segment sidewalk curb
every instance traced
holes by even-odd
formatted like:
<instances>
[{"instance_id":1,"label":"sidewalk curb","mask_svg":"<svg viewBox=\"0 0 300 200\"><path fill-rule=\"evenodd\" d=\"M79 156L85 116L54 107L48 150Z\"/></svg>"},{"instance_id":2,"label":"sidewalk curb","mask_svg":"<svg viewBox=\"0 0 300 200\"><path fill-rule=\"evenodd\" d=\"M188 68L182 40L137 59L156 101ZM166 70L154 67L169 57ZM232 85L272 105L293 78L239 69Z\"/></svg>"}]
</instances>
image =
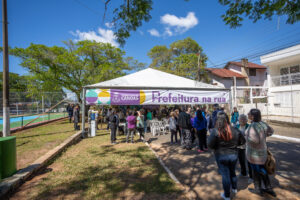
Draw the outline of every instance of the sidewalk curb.
<instances>
[{"instance_id":1,"label":"sidewalk curb","mask_svg":"<svg viewBox=\"0 0 300 200\"><path fill-rule=\"evenodd\" d=\"M69 146L75 143L81 139L81 135L82 131L79 131L74 134L68 138L62 143L39 158L27 167L18 171L17 173L12 176L2 180L2 182L0 182L0 199L4 198L2 199L8 198L8 195L14 191L19 187L27 180L33 176L37 172L41 169L47 166L52 159L63 151Z\"/></svg>"},{"instance_id":2,"label":"sidewalk curb","mask_svg":"<svg viewBox=\"0 0 300 200\"><path fill-rule=\"evenodd\" d=\"M176 177L164 163L155 150L154 151L148 142L145 142L145 143L154 154L158 160L160 164L165 170L168 174L171 179L181 188L183 192L185 197L188 199L192 199L194 198L190 197L188 190L188 187L184 186Z\"/></svg>"}]
</instances>

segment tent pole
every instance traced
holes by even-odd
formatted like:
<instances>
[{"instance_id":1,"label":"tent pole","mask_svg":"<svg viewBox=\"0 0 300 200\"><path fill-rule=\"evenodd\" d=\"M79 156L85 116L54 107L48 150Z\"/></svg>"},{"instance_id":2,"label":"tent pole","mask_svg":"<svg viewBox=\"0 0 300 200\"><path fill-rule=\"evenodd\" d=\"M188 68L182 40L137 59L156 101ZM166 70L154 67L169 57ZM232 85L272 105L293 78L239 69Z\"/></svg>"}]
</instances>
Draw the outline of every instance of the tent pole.
<instances>
[{"instance_id":1,"label":"tent pole","mask_svg":"<svg viewBox=\"0 0 300 200\"><path fill-rule=\"evenodd\" d=\"M232 95L233 87L231 87L231 92L230 90L229 95L230 109L230 113L232 113L233 109Z\"/></svg>"},{"instance_id":2,"label":"tent pole","mask_svg":"<svg viewBox=\"0 0 300 200\"><path fill-rule=\"evenodd\" d=\"M83 139L85 136L85 108L86 96L85 98L86 93L86 89L84 88L83 88L82 103L82 132L81 134Z\"/></svg>"}]
</instances>

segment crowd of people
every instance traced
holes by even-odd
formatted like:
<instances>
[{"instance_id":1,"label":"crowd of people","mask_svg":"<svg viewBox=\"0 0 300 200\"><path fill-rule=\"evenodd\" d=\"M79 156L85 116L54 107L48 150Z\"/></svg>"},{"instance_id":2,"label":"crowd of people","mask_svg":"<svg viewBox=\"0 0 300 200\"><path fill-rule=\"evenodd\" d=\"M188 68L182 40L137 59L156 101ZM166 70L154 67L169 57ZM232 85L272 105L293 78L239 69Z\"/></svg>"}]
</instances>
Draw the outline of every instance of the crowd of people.
<instances>
[{"instance_id":1,"label":"crowd of people","mask_svg":"<svg viewBox=\"0 0 300 200\"><path fill-rule=\"evenodd\" d=\"M179 144L184 150L191 150L196 149L198 153L203 153L210 149L213 151L218 168L218 172L222 177L222 181L224 192L220 195L225 200L230 199L230 193L237 193L237 185L236 166L238 161L240 165L240 176L244 177L248 177L248 181L254 183L255 189L251 191L260 195L267 193L275 197L276 195L271 186L269 176L265 166L267 158L267 150L266 137L271 136L274 131L269 125L261 120L261 112L257 109L251 109L248 115L240 114L235 107L229 117L224 109L217 104L214 104L212 112L208 111L206 106L190 107L177 107L169 108L165 107L159 110L141 109L134 109L118 110L110 108L106 113L106 117L111 133L111 143L116 145L116 132L119 128L119 123L126 123L127 130L122 130L126 135L126 142L134 143L134 136L138 132L140 141L145 142L145 134L149 129L149 121L160 116L167 118L170 132L170 145Z\"/></svg>"}]
</instances>

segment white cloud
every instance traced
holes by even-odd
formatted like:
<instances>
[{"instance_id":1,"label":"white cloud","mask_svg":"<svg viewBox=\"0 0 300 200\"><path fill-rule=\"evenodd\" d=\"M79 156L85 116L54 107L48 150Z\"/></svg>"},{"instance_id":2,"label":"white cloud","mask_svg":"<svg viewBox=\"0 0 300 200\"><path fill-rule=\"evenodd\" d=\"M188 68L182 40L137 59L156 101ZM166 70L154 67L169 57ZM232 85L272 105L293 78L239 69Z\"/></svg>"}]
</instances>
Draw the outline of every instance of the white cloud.
<instances>
[{"instance_id":1,"label":"white cloud","mask_svg":"<svg viewBox=\"0 0 300 200\"><path fill-rule=\"evenodd\" d=\"M171 36L173 35L173 33L169 27L166 27L164 33L164 35Z\"/></svg>"},{"instance_id":2,"label":"white cloud","mask_svg":"<svg viewBox=\"0 0 300 200\"><path fill-rule=\"evenodd\" d=\"M109 43L113 46L118 47L119 45L116 41L116 36L115 36L113 31L112 30L108 30L100 28L99 27L97 34L95 31L83 32L76 30L76 33L72 32L70 33L77 37L78 38L74 40L77 41L88 40L105 43Z\"/></svg>"},{"instance_id":3,"label":"white cloud","mask_svg":"<svg viewBox=\"0 0 300 200\"><path fill-rule=\"evenodd\" d=\"M112 28L114 25L114 23L110 23L109 22L105 23L105 26L108 28Z\"/></svg>"},{"instance_id":4,"label":"white cloud","mask_svg":"<svg viewBox=\"0 0 300 200\"><path fill-rule=\"evenodd\" d=\"M194 12L189 12L186 17L178 17L174 15L168 14L162 15L160 21L161 23L166 25L169 30L166 30L167 35L171 35L168 33L172 30L169 29L172 28L174 29L176 33L180 33L181 34L192 28L198 24L198 20L196 17Z\"/></svg>"},{"instance_id":5,"label":"white cloud","mask_svg":"<svg viewBox=\"0 0 300 200\"><path fill-rule=\"evenodd\" d=\"M160 37L161 36L159 32L155 29L154 28L147 31L151 34L150 35L157 37Z\"/></svg>"}]
</instances>

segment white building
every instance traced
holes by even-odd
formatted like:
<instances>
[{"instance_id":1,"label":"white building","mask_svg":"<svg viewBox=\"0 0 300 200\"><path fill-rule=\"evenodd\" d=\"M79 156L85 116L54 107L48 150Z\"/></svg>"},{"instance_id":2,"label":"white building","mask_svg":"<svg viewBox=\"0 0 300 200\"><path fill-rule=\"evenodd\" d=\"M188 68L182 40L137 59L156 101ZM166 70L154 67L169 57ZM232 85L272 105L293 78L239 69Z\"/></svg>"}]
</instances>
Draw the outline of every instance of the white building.
<instances>
[{"instance_id":1,"label":"white building","mask_svg":"<svg viewBox=\"0 0 300 200\"><path fill-rule=\"evenodd\" d=\"M269 110L270 114L275 115L292 116L296 116L300 117L300 53L300 44L294 46L261 56L260 58L263 65L268 66L268 78L269 94L268 92L269 100Z\"/></svg>"},{"instance_id":2,"label":"white building","mask_svg":"<svg viewBox=\"0 0 300 200\"><path fill-rule=\"evenodd\" d=\"M247 59L244 59L240 62L228 62L225 66L224 68L209 68L205 69L209 72L209 75L211 79L212 84L218 85L230 89L233 85L234 87L233 77L236 77L236 86L259 86L264 87L262 86L267 86L267 67L265 66L253 63L247 61Z\"/></svg>"}]
</instances>

